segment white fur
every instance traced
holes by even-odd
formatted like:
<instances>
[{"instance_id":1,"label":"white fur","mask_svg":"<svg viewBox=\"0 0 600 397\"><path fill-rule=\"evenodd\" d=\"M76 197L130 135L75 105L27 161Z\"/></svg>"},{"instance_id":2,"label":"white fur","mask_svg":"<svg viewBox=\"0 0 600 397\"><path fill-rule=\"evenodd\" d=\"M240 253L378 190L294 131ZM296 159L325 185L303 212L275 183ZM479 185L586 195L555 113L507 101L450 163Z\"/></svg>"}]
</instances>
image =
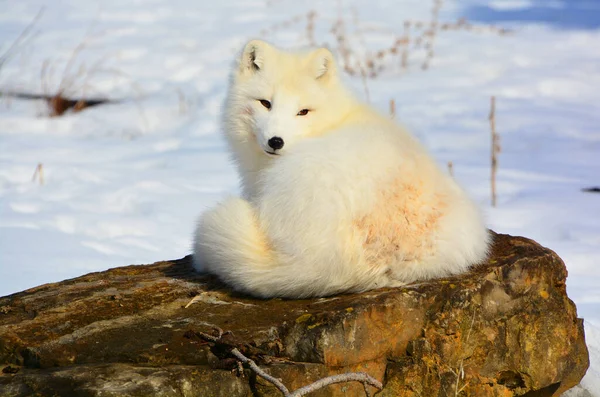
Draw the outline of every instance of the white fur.
<instances>
[{"instance_id":1,"label":"white fur","mask_svg":"<svg viewBox=\"0 0 600 397\"><path fill-rule=\"evenodd\" d=\"M196 231L194 247L194 264L197 269L215 274L238 290L262 297L278 296L296 298L327 295L392 286L464 272L472 265L485 259L488 250L489 236L478 210L452 178L439 168L419 143L401 127L358 100L342 86L332 54L326 48L304 53L284 52L256 39L247 44L232 75L223 118L224 130L241 177L245 198L231 198L201 216ZM269 147L269 139L276 136L283 139L285 146L276 152ZM271 103L270 110L260 103L261 98ZM297 115L301 109L309 109L307 116Z\"/></svg>"}]
</instances>

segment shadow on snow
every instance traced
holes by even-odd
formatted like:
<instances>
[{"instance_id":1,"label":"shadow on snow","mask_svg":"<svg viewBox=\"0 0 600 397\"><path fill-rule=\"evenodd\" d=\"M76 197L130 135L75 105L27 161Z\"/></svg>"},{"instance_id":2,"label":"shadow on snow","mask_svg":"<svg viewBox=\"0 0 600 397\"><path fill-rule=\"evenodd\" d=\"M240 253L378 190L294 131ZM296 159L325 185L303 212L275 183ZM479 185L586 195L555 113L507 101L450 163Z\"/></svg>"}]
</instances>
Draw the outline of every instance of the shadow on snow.
<instances>
[{"instance_id":1,"label":"shadow on snow","mask_svg":"<svg viewBox=\"0 0 600 397\"><path fill-rule=\"evenodd\" d=\"M600 28L600 0L566 0L558 1L536 0L523 1L515 2L512 8L508 7L504 8L485 5L480 5L468 6L463 13L469 20L491 23L521 22L540 23L545 24L562 29L596 29ZM502 4L500 1L495 4Z\"/></svg>"}]
</instances>

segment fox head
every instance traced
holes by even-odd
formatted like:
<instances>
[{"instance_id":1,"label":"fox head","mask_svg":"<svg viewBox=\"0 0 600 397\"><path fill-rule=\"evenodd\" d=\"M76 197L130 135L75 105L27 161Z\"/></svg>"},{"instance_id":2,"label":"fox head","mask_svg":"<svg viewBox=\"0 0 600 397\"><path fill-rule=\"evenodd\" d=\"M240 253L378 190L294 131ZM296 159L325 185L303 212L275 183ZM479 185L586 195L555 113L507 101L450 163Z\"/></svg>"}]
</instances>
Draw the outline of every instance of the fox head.
<instances>
[{"instance_id":1,"label":"fox head","mask_svg":"<svg viewBox=\"0 0 600 397\"><path fill-rule=\"evenodd\" d=\"M293 149L294 144L303 139L319 135L334 128L348 113L353 98L342 85L334 58L329 50L322 48L307 52L285 52L261 40L251 40L244 48L232 76L225 120L229 127L228 133L242 139L246 145L251 145L265 156L279 156Z\"/></svg>"}]
</instances>

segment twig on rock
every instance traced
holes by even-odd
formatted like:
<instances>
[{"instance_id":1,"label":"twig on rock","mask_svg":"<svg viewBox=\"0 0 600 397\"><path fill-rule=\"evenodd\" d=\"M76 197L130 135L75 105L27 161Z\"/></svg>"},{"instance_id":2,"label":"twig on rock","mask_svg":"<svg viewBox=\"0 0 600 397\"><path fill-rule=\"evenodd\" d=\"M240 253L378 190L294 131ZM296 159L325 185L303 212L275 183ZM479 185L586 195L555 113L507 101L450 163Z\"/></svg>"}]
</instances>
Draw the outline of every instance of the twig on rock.
<instances>
[{"instance_id":1,"label":"twig on rock","mask_svg":"<svg viewBox=\"0 0 600 397\"><path fill-rule=\"evenodd\" d=\"M197 334L207 340L217 343L219 342L224 333L222 329L217 327L213 327L218 333L217 337L203 332L197 331Z\"/></svg>"},{"instance_id":2,"label":"twig on rock","mask_svg":"<svg viewBox=\"0 0 600 397\"><path fill-rule=\"evenodd\" d=\"M244 375L243 366L241 361L237 361L237 370L240 377L244 377Z\"/></svg>"},{"instance_id":3,"label":"twig on rock","mask_svg":"<svg viewBox=\"0 0 600 397\"><path fill-rule=\"evenodd\" d=\"M291 393L287 388L280 380L267 373L263 370L251 359L247 357L235 347L229 352L241 362L248 365L256 374L274 385L277 389L281 391L284 397L301 397L332 384L354 381L360 382L363 384L367 397L371 397L367 386L373 386L379 390L383 389L382 383L368 374L363 372L347 373L335 375L320 379ZM222 329L215 327L218 335L214 336L203 332L197 331L196 333L203 338L218 344L222 336L230 332L223 332Z\"/></svg>"},{"instance_id":4,"label":"twig on rock","mask_svg":"<svg viewBox=\"0 0 600 397\"><path fill-rule=\"evenodd\" d=\"M202 298L202 295L198 294L199 295L196 295L186 304L184 308L186 308L186 309L194 303ZM207 334L202 335L205 336L207 336Z\"/></svg>"},{"instance_id":5,"label":"twig on rock","mask_svg":"<svg viewBox=\"0 0 600 397\"><path fill-rule=\"evenodd\" d=\"M283 383L278 379L270 375L265 372L252 360L243 355L236 347L230 351L236 358L246 364L259 376L271 383L281 391L286 397L292 395Z\"/></svg>"},{"instance_id":6,"label":"twig on rock","mask_svg":"<svg viewBox=\"0 0 600 397\"><path fill-rule=\"evenodd\" d=\"M355 373L347 373L335 375L320 379L295 391L288 396L293 397L297 397L305 395L332 384L354 381L362 382L365 387L365 392L369 395L366 388L366 385L370 385L380 390L383 388L383 384L366 373L360 372Z\"/></svg>"}]
</instances>

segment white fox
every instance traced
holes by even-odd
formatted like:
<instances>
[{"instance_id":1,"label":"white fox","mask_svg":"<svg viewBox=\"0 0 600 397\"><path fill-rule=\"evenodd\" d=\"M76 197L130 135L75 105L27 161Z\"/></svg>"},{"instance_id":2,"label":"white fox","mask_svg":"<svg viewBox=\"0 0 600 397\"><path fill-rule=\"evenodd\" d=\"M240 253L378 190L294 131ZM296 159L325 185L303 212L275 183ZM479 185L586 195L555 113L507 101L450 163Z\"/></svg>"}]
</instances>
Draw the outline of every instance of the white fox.
<instances>
[{"instance_id":1,"label":"white fox","mask_svg":"<svg viewBox=\"0 0 600 397\"><path fill-rule=\"evenodd\" d=\"M232 74L223 117L224 131L240 174L243 187L243 198L230 198L202 215L197 226L194 245L194 265L197 270L213 273L237 290L261 297L305 298L388 287L460 273L486 258L490 237L478 209L451 177L439 168L423 147L399 125L357 99L341 83L333 56L325 47L309 52L286 52L254 39L246 45Z\"/></svg>"}]
</instances>

